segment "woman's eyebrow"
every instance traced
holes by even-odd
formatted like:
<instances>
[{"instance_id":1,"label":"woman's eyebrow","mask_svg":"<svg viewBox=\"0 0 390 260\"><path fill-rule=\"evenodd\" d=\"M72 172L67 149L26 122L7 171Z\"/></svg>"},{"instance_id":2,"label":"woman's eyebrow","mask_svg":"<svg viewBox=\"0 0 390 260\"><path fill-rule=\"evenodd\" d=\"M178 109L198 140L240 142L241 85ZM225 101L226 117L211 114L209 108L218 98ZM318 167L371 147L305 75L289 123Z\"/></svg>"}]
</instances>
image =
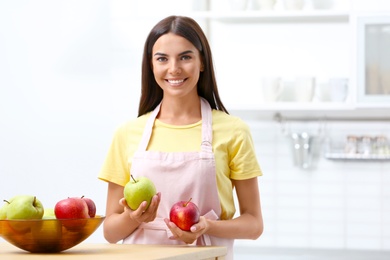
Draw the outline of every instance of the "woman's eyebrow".
<instances>
[{"instance_id":1,"label":"woman's eyebrow","mask_svg":"<svg viewBox=\"0 0 390 260\"><path fill-rule=\"evenodd\" d=\"M194 53L192 50L188 50L180 53L179 54L178 56L185 55L185 54ZM167 54L159 52L157 52L153 55L156 56L168 56Z\"/></svg>"},{"instance_id":2,"label":"woman's eyebrow","mask_svg":"<svg viewBox=\"0 0 390 260\"><path fill-rule=\"evenodd\" d=\"M169 55L162 53L158 52L153 55L155 56L167 56Z\"/></svg>"},{"instance_id":3,"label":"woman's eyebrow","mask_svg":"<svg viewBox=\"0 0 390 260\"><path fill-rule=\"evenodd\" d=\"M191 53L195 53L191 50L186 50L188 51L185 51L179 54L179 56Z\"/></svg>"}]
</instances>

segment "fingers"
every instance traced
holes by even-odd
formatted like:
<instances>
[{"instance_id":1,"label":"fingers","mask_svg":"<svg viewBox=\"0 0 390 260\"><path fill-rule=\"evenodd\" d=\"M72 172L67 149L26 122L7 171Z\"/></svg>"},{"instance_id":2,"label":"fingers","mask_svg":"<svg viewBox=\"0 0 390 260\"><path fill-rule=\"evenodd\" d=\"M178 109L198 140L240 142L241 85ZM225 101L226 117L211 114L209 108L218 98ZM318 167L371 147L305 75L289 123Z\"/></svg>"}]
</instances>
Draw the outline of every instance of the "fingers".
<instances>
[{"instance_id":1,"label":"fingers","mask_svg":"<svg viewBox=\"0 0 390 260\"><path fill-rule=\"evenodd\" d=\"M169 229L171 230L172 234L172 236L168 238L172 240L176 240L180 237L178 236L181 235L183 231L174 224L176 223L171 222L169 219L165 218L164 221Z\"/></svg>"},{"instance_id":2,"label":"fingers","mask_svg":"<svg viewBox=\"0 0 390 260\"><path fill-rule=\"evenodd\" d=\"M143 222L150 222L154 220L156 218L157 214L158 207L161 200L161 194L160 192L153 196L149 206L148 205L147 201L143 201L136 210L133 210L129 208L124 198L120 199L119 203L124 207L124 211L128 213L131 219L139 224Z\"/></svg>"},{"instance_id":3,"label":"fingers","mask_svg":"<svg viewBox=\"0 0 390 260\"><path fill-rule=\"evenodd\" d=\"M207 222L206 219L202 216L201 216L199 221L198 223L193 225L192 227L191 225L190 231L194 233L199 233L199 232L203 234L204 232L205 234L207 226Z\"/></svg>"},{"instance_id":4,"label":"fingers","mask_svg":"<svg viewBox=\"0 0 390 260\"><path fill-rule=\"evenodd\" d=\"M161 194L160 192L158 193L152 197L151 203L150 204L148 210L153 211L157 211L153 209L157 209L161 199Z\"/></svg>"},{"instance_id":5,"label":"fingers","mask_svg":"<svg viewBox=\"0 0 390 260\"><path fill-rule=\"evenodd\" d=\"M121 198L119 201L119 204L122 206L127 206L127 202L126 202L125 198Z\"/></svg>"},{"instance_id":6,"label":"fingers","mask_svg":"<svg viewBox=\"0 0 390 260\"><path fill-rule=\"evenodd\" d=\"M195 232L199 229L195 226L197 225L193 225L190 229L191 232Z\"/></svg>"},{"instance_id":7,"label":"fingers","mask_svg":"<svg viewBox=\"0 0 390 260\"><path fill-rule=\"evenodd\" d=\"M172 222L168 219L164 219L164 221L169 229L171 230L172 234L173 235L169 238L172 240L180 240L186 243L187 244L191 244L199 238L202 234L203 233L198 232L184 231L182 230L178 227Z\"/></svg>"}]
</instances>

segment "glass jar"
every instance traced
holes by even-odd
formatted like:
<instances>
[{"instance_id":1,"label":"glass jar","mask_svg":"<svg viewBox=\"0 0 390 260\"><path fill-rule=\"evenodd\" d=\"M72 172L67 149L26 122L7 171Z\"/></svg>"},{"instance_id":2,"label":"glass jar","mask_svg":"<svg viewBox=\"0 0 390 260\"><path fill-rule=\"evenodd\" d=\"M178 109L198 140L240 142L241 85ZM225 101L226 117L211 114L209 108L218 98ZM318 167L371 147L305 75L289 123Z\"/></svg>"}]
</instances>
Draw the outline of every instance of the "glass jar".
<instances>
[{"instance_id":1,"label":"glass jar","mask_svg":"<svg viewBox=\"0 0 390 260\"><path fill-rule=\"evenodd\" d=\"M375 148L376 146L376 154L381 155L389 154L388 153L389 149L387 137L382 135L376 137Z\"/></svg>"},{"instance_id":2,"label":"glass jar","mask_svg":"<svg viewBox=\"0 0 390 260\"><path fill-rule=\"evenodd\" d=\"M358 142L358 153L360 154L367 155L371 154L372 150L372 144L371 137L366 135L366 136L361 136Z\"/></svg>"},{"instance_id":3,"label":"glass jar","mask_svg":"<svg viewBox=\"0 0 390 260\"><path fill-rule=\"evenodd\" d=\"M356 154L357 152L357 136L352 135L348 135L346 141L344 151L347 154Z\"/></svg>"}]
</instances>

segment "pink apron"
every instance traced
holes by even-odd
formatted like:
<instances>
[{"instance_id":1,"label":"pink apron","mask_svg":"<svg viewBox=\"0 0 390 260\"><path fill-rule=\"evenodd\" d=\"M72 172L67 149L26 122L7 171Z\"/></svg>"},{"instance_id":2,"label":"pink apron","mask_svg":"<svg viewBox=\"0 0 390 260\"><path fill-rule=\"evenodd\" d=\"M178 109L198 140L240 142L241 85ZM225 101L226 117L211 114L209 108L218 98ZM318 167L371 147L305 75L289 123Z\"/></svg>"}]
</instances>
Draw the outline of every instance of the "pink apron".
<instances>
[{"instance_id":1,"label":"pink apron","mask_svg":"<svg viewBox=\"0 0 390 260\"><path fill-rule=\"evenodd\" d=\"M177 152L169 153L153 151L147 151L147 147L152 134L153 127L155 119L160 109L161 104L157 106L146 123L145 129L139 146L132 159L131 174L136 177L141 176L145 176L151 179L155 183L157 191L161 192L161 200L156 218L153 222L143 223L128 237L123 240L123 243L130 244L186 244L181 241L168 239L172 234L163 219L168 218L171 206L175 203L181 200L187 201L190 197L199 208L201 215L209 219L218 220L221 213L221 208L217 189L215 163L214 155L212 149L212 111L210 106L207 101L201 98L202 130L202 134L201 151L191 152ZM226 259L232 259L233 255L232 250L234 240L215 237L207 235L203 235L193 244L202 245L214 245L225 246L229 249Z\"/></svg>"}]
</instances>

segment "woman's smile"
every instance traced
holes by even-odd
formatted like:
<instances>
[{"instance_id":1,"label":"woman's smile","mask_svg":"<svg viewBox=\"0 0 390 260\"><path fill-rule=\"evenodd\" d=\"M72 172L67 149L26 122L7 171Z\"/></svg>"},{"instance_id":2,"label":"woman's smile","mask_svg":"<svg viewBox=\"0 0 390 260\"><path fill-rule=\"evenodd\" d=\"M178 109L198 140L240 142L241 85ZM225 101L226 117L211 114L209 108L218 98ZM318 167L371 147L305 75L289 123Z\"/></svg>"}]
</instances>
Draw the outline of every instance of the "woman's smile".
<instances>
[{"instance_id":1,"label":"woman's smile","mask_svg":"<svg viewBox=\"0 0 390 260\"><path fill-rule=\"evenodd\" d=\"M170 85L174 86L178 86L183 84L186 80L187 79L168 79L166 80Z\"/></svg>"}]
</instances>

